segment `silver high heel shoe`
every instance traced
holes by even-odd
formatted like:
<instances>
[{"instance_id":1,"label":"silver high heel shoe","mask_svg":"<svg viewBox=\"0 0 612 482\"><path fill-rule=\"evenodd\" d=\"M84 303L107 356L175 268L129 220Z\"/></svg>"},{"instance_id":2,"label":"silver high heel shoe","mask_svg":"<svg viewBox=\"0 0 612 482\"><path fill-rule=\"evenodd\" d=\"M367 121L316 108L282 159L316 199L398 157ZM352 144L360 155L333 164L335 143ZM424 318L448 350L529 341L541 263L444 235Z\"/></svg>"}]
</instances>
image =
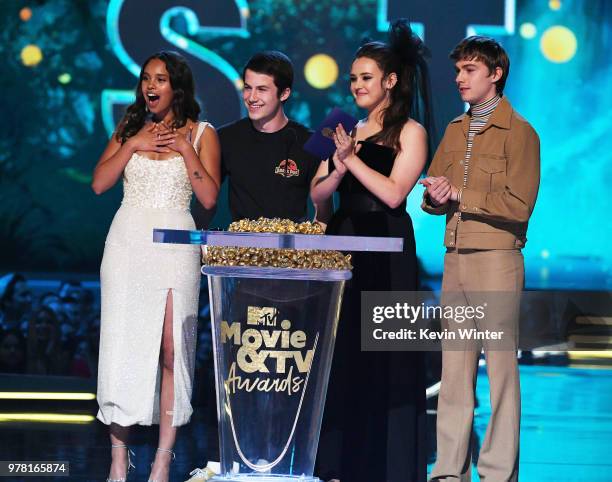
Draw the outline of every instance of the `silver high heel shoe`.
<instances>
[{"instance_id":1,"label":"silver high heel shoe","mask_svg":"<svg viewBox=\"0 0 612 482\"><path fill-rule=\"evenodd\" d=\"M132 462L132 457L136 457L135 456L134 452L130 450L128 446L124 444L112 444L111 447L113 449L120 448L124 448L127 450L128 466L125 477L119 479L115 479L107 478L105 482L126 482L128 475L131 470L136 468Z\"/></svg>"},{"instance_id":2,"label":"silver high heel shoe","mask_svg":"<svg viewBox=\"0 0 612 482\"><path fill-rule=\"evenodd\" d=\"M159 448L158 446L157 451L164 452L171 454L171 462L175 459L176 455L174 451L167 449ZM155 479L148 479L148 482L159 482ZM153 463L151 463L151 468L153 465Z\"/></svg>"}]
</instances>

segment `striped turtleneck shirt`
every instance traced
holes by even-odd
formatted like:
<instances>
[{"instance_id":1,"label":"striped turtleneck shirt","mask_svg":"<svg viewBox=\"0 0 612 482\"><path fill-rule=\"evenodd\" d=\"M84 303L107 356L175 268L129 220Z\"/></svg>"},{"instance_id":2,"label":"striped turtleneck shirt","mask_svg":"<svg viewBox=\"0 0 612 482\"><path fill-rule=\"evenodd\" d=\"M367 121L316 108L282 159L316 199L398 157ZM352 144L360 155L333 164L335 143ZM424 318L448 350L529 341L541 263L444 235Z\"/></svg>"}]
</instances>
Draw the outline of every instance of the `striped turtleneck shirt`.
<instances>
[{"instance_id":1,"label":"striped turtleneck shirt","mask_svg":"<svg viewBox=\"0 0 612 482\"><path fill-rule=\"evenodd\" d=\"M473 142L475 136L485 125L489 119L492 113L498 105L501 100L501 96L497 95L492 98L479 104L474 105L469 109L470 121L467 142L467 147L464 164L463 188L467 187L468 172Z\"/></svg>"}]
</instances>

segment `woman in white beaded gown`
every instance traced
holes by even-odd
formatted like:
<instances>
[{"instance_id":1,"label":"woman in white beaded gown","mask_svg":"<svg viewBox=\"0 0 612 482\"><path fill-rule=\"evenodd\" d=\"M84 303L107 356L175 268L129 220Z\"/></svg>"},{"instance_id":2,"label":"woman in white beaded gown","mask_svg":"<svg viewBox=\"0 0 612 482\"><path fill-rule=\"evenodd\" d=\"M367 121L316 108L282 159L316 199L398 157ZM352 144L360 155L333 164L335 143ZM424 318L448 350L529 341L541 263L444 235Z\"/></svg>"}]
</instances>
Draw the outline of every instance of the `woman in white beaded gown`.
<instances>
[{"instance_id":1,"label":"woman in white beaded gown","mask_svg":"<svg viewBox=\"0 0 612 482\"><path fill-rule=\"evenodd\" d=\"M173 52L161 52L144 61L136 91L136 101L130 106L100 158L93 174L92 189L99 195L123 179L124 197L107 236L100 274L101 284L101 326L97 397L99 405L98 419L110 426L112 461L109 476L110 481L125 481L130 464L128 443L129 426L159 424L159 444L151 469L150 481L167 482L177 427L187 423L192 413L190 402L194 368L200 271L199 246L154 244L152 238L154 228L195 229L189 208L193 192L208 210L215 205L220 185L220 148L216 132L210 124L197 121L200 109L194 95L194 81L190 68L182 56Z\"/></svg>"}]
</instances>

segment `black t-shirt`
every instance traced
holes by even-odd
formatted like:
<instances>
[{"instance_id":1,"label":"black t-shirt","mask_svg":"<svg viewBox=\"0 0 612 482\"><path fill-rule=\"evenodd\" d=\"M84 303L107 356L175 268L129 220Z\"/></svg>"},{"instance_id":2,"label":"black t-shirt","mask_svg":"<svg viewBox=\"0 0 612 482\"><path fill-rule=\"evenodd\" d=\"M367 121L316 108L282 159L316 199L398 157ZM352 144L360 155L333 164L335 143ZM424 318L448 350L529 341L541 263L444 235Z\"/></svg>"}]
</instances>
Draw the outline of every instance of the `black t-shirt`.
<instances>
[{"instance_id":1,"label":"black t-shirt","mask_svg":"<svg viewBox=\"0 0 612 482\"><path fill-rule=\"evenodd\" d=\"M236 122L221 127L218 131L221 147L221 162L223 177L228 176L229 204L232 220L247 219L256 219L261 216L269 218L277 217L290 219L297 222L305 220L307 215L307 201L309 193L310 183L321 161L303 149L303 145L313 132L302 125L290 120L286 126L274 133L263 133L254 128L249 118L244 118Z\"/></svg>"}]
</instances>

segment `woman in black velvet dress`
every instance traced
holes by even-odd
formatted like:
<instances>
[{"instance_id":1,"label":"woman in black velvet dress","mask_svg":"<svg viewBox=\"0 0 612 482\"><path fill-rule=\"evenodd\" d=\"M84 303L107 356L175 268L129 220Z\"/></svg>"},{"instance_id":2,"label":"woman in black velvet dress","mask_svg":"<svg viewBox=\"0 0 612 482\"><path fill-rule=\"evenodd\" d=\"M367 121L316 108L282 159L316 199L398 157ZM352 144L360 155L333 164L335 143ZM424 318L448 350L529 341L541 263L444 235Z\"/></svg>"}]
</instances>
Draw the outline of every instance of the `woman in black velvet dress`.
<instances>
[{"instance_id":1,"label":"woman in black velvet dress","mask_svg":"<svg viewBox=\"0 0 612 482\"><path fill-rule=\"evenodd\" d=\"M418 289L418 271L413 227L406 209L406 199L424 168L428 153L427 127L430 123L427 66L424 59L425 47L405 21L396 21L390 28L388 42L367 42L358 49L351 70L349 87L357 105L367 111L367 117L361 120L349 136L339 124L334 135L336 150L331 160L322 162L311 186L311 196L314 204L328 199L335 191L339 191L340 205L328 225L326 234L403 237L404 248L402 253L353 253L353 278L347 286L337 336L317 461L317 474L327 480L334 478L346 482L397 482L426 481L425 392L423 357L421 352L362 352L360 340L360 291L413 291Z\"/></svg>"}]
</instances>

